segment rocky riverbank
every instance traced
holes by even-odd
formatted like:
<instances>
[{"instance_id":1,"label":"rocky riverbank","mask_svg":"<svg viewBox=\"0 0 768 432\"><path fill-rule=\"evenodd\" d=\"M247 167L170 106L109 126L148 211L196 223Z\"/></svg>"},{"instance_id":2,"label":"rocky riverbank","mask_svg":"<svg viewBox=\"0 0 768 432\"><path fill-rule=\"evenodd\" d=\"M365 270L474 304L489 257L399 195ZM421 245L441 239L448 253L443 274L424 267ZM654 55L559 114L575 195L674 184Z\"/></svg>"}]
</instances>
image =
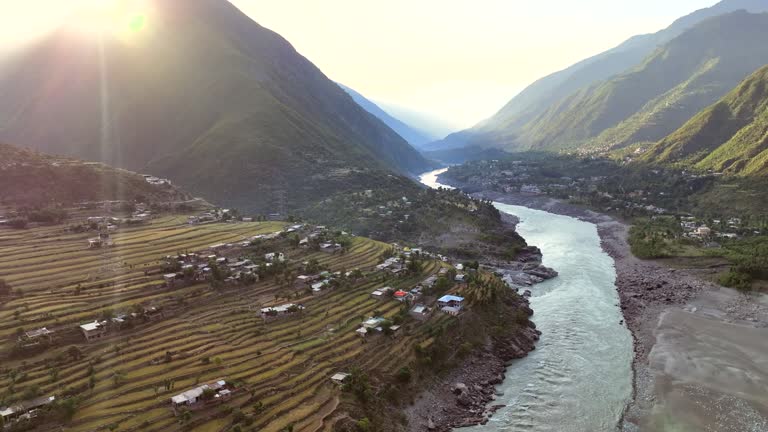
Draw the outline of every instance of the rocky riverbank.
<instances>
[{"instance_id":1,"label":"rocky riverbank","mask_svg":"<svg viewBox=\"0 0 768 432\"><path fill-rule=\"evenodd\" d=\"M495 387L504 381L506 368L512 361L527 356L535 347L541 333L532 321L528 320L525 325L515 328L504 336L490 338L482 348L475 351L449 372L436 378L406 412L410 431L449 431L454 428L485 424L494 413L504 405L493 405L497 395ZM483 259L482 267L499 275L517 292L557 276L557 272L542 265L542 254L539 248L527 245L518 255L515 261L504 261L487 257ZM534 313L527 301L531 291L526 291L520 296L512 296L504 301L513 315L519 310L530 318ZM518 222L514 217L505 217L504 221L511 229Z\"/></svg>"},{"instance_id":2,"label":"rocky riverbank","mask_svg":"<svg viewBox=\"0 0 768 432\"><path fill-rule=\"evenodd\" d=\"M517 329L514 333L501 338L493 338L481 349L474 352L448 373L441 376L431 383L413 404L405 410L409 426L408 431L423 431L446 432L455 428L481 424L485 424L489 419L502 405L492 405L497 396L495 387L504 381L506 368L513 360L523 358L533 349L541 334L530 320L527 327ZM528 314L534 313L528 306L522 306Z\"/></svg>"}]
</instances>

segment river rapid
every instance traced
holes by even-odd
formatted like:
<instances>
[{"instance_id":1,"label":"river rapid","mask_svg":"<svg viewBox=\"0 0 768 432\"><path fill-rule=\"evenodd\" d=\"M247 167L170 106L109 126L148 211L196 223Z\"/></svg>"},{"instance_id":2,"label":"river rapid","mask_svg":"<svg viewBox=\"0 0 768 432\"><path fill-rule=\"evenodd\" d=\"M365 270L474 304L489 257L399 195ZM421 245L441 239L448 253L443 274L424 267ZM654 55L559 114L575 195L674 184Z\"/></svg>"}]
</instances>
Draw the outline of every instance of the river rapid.
<instances>
[{"instance_id":1,"label":"river rapid","mask_svg":"<svg viewBox=\"0 0 768 432\"><path fill-rule=\"evenodd\" d=\"M517 230L529 244L537 246L543 251L543 264L559 272L560 276L532 287L531 306L535 312L533 319L543 334L535 350L527 357L511 364L506 373L506 380L497 388L502 394L495 403L507 405L497 412L488 424L472 428L477 431L530 431L597 432L617 430L624 409L631 397L633 348L631 334L623 323L615 284L616 276L613 260L602 250L596 226L573 218L518 206L494 203L500 211L517 216L520 220ZM423 174L420 181L430 187L441 187L436 178L444 169Z\"/></svg>"}]
</instances>

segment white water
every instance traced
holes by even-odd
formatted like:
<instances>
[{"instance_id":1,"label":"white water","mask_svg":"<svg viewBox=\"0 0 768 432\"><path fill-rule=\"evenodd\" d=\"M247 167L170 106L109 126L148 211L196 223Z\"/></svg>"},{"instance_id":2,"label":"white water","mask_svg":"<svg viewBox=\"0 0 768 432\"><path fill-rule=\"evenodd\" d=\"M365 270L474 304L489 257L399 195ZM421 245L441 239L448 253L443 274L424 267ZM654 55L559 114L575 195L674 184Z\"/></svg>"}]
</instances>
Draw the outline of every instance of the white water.
<instances>
[{"instance_id":1,"label":"white water","mask_svg":"<svg viewBox=\"0 0 768 432\"><path fill-rule=\"evenodd\" d=\"M633 352L630 332L623 324L615 282L614 261L602 251L596 225L573 218L527 208L496 203L498 210L520 217L518 231L528 243L540 247L543 253L543 264L558 271L560 276L532 288L531 306L535 313L533 319L543 334L535 350L527 357L513 363L507 370L506 380L497 388L504 393L495 403L508 405L496 413L487 425L473 428L480 431L524 431L599 432L616 430L622 412L631 395L632 376L631 367ZM422 183L437 188L436 176L442 172L433 172L422 175Z\"/></svg>"}]
</instances>

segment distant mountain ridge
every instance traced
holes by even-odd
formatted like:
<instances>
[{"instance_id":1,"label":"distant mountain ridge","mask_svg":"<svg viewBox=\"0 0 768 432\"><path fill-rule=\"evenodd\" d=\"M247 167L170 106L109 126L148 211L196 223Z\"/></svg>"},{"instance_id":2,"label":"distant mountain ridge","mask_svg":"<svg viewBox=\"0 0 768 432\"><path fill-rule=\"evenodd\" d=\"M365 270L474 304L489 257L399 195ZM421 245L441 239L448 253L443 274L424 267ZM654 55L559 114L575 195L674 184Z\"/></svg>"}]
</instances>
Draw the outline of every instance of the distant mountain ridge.
<instances>
[{"instance_id":1,"label":"distant mountain ridge","mask_svg":"<svg viewBox=\"0 0 768 432\"><path fill-rule=\"evenodd\" d=\"M768 66L765 66L743 81L740 85L719 101L694 117L679 129L656 144L643 156L642 161L657 163L677 163L703 170L709 169L732 174L768 175Z\"/></svg>"},{"instance_id":2,"label":"distant mountain ridge","mask_svg":"<svg viewBox=\"0 0 768 432\"><path fill-rule=\"evenodd\" d=\"M426 132L420 131L389 114L383 109L373 102L358 92L344 85L339 83L339 86L349 94L355 102L368 112L376 117L396 132L409 143L417 149L430 142L434 141L436 137L430 135Z\"/></svg>"},{"instance_id":3,"label":"distant mountain ridge","mask_svg":"<svg viewBox=\"0 0 768 432\"><path fill-rule=\"evenodd\" d=\"M656 33L636 36L626 41L617 47L582 61L564 70L550 75L539 80L524 90L514 98L493 117L470 129L452 134L442 140L430 144L425 148L432 150L470 146L496 147L508 149L525 148L529 143L526 138L520 136L526 128L531 129L530 123L549 109L555 109L576 92L580 91L639 65L661 45L665 44L694 26L709 18L740 10L746 10L752 12L768 12L768 0L725 0L711 7L699 10L677 20L667 28Z\"/></svg>"},{"instance_id":4,"label":"distant mountain ridge","mask_svg":"<svg viewBox=\"0 0 768 432\"><path fill-rule=\"evenodd\" d=\"M337 191L361 188L383 175L413 175L433 166L395 132L366 111L279 35L255 23L226 0L189 0L182 2L154 0L146 34L131 41L107 40L102 50L95 39L86 39L65 28L37 45L0 78L0 139L49 152L105 162L118 166L163 176L212 201L253 211L290 210Z\"/></svg>"}]
</instances>

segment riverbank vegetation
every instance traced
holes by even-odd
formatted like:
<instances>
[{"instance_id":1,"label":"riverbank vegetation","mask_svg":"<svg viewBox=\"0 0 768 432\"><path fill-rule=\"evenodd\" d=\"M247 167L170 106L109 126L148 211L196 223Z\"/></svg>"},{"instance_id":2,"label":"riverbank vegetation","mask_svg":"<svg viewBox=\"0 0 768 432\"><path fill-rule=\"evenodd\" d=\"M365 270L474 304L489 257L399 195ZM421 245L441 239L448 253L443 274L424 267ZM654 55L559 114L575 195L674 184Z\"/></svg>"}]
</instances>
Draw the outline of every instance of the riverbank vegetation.
<instances>
[{"instance_id":1,"label":"riverbank vegetation","mask_svg":"<svg viewBox=\"0 0 768 432\"><path fill-rule=\"evenodd\" d=\"M533 153L514 154L498 160L470 162L450 169L445 175L446 183L460 185L467 192L487 190L499 192L547 196L616 216L632 223L629 239L633 254L644 259L674 259L697 268L716 268L720 270L716 279L724 285L743 288L761 287L766 276L762 270L765 266L763 250L768 247L768 180L761 177L726 177L713 172L699 172L629 163L632 153L628 151L616 159Z\"/></svg>"},{"instance_id":2,"label":"riverbank vegetation","mask_svg":"<svg viewBox=\"0 0 768 432\"><path fill-rule=\"evenodd\" d=\"M526 245L525 240L517 234L512 226L505 224L499 211L489 202L471 198L458 190L426 189L414 186L400 189L384 188L372 189L357 193L338 194L305 211L302 216L319 223L340 227L350 232L388 242L395 241L418 244L434 251L464 259L476 260L484 256L489 256L512 260Z\"/></svg>"}]
</instances>

